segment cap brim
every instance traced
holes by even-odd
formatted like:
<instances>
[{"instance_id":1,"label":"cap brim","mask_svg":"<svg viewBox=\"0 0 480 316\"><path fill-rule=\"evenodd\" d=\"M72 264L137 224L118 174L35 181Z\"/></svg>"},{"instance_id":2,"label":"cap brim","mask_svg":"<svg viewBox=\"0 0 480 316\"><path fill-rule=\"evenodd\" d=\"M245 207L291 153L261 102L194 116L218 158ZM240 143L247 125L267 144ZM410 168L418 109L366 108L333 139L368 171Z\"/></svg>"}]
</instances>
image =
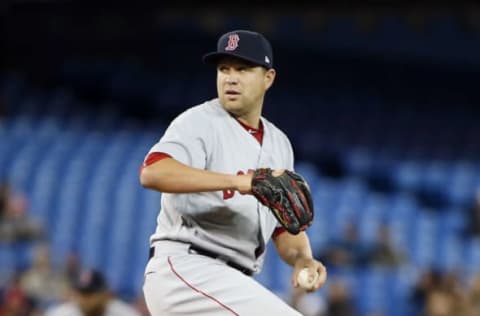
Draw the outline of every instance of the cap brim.
<instances>
[{"instance_id":1,"label":"cap brim","mask_svg":"<svg viewBox=\"0 0 480 316\"><path fill-rule=\"evenodd\" d=\"M202 58L204 63L209 64L217 64L219 60L223 57L233 57L246 61L255 65L261 66L267 68L267 69L272 68L271 66L266 64L258 63L258 61L251 59L245 57L234 53L216 52L206 53Z\"/></svg>"},{"instance_id":2,"label":"cap brim","mask_svg":"<svg viewBox=\"0 0 480 316\"><path fill-rule=\"evenodd\" d=\"M74 286L75 291L82 294L89 294L103 292L107 290L106 287L102 286L94 287L76 287Z\"/></svg>"}]
</instances>

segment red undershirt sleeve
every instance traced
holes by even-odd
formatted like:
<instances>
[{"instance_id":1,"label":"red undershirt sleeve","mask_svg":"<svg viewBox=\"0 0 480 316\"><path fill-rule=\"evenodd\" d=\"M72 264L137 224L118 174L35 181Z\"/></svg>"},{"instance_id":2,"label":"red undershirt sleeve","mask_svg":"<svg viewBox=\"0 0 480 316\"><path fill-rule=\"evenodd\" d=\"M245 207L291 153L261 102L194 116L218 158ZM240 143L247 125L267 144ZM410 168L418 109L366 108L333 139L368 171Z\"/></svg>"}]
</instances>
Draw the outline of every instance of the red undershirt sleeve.
<instances>
[{"instance_id":1,"label":"red undershirt sleeve","mask_svg":"<svg viewBox=\"0 0 480 316\"><path fill-rule=\"evenodd\" d=\"M153 152L149 154L142 165L140 169L140 173L146 167L160 160L167 158L173 158L169 154L161 152Z\"/></svg>"},{"instance_id":2,"label":"red undershirt sleeve","mask_svg":"<svg viewBox=\"0 0 480 316\"><path fill-rule=\"evenodd\" d=\"M284 227L277 227L274 231L272 235L273 240L274 239L280 235L281 234L287 231L286 230Z\"/></svg>"}]
</instances>

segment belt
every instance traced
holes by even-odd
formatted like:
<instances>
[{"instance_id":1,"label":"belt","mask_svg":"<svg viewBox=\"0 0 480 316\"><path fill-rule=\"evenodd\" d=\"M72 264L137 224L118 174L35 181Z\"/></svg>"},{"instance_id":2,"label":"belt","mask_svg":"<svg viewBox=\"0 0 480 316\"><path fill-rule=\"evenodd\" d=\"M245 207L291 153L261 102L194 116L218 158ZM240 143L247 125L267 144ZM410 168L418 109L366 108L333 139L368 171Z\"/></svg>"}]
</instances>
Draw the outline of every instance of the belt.
<instances>
[{"instance_id":1,"label":"belt","mask_svg":"<svg viewBox=\"0 0 480 316\"><path fill-rule=\"evenodd\" d=\"M211 251L191 245L190 244L189 250L194 252L200 255L206 256L214 259L218 259L221 258L221 255ZM253 275L253 271L238 264L232 261L228 261L222 260L226 264L231 267L243 273L248 276L252 276ZM150 259L154 256L155 252L155 247L150 247L149 254L149 259Z\"/></svg>"}]
</instances>

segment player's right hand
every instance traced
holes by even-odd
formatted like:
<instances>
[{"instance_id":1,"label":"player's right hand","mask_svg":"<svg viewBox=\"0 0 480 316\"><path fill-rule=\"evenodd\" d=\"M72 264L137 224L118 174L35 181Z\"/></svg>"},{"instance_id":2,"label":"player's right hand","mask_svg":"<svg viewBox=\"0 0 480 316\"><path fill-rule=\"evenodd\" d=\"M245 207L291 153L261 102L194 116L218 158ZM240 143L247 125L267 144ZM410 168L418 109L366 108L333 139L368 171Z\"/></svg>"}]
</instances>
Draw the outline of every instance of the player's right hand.
<instances>
[{"instance_id":1,"label":"player's right hand","mask_svg":"<svg viewBox=\"0 0 480 316\"><path fill-rule=\"evenodd\" d=\"M236 176L236 184L235 188L239 193L244 194L251 194L252 182L253 172L249 172L249 173Z\"/></svg>"},{"instance_id":2,"label":"player's right hand","mask_svg":"<svg viewBox=\"0 0 480 316\"><path fill-rule=\"evenodd\" d=\"M254 170L249 170L247 174L245 174L237 175L237 179L236 191L237 191L242 194L252 194L251 190L252 188L252 181ZM281 169L277 169L273 171L273 176L278 176L284 173L285 170Z\"/></svg>"}]
</instances>

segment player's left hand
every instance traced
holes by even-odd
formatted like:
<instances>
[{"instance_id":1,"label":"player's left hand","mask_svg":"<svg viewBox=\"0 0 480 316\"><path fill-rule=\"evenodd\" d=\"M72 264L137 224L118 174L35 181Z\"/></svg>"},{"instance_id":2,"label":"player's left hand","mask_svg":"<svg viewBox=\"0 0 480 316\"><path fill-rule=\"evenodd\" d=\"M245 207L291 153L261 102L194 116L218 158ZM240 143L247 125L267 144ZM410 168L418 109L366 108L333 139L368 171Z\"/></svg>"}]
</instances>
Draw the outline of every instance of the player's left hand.
<instances>
[{"instance_id":1,"label":"player's left hand","mask_svg":"<svg viewBox=\"0 0 480 316\"><path fill-rule=\"evenodd\" d=\"M252 180L251 190L256 199L264 205L268 207L279 223L291 234L296 235L303 231L311 225L313 221L314 212L312 194L309 186L305 179L299 174L293 171L287 170L273 170L269 168L260 168L255 170Z\"/></svg>"},{"instance_id":2,"label":"player's left hand","mask_svg":"<svg viewBox=\"0 0 480 316\"><path fill-rule=\"evenodd\" d=\"M292 283L295 288L298 288L299 286L297 279L299 273L302 269L307 268L312 275L316 273L318 274L316 281L311 288L305 289L308 292L313 292L317 290L325 284L327 277L327 271L324 265L319 261L312 258L299 258L295 263L292 278Z\"/></svg>"}]
</instances>

